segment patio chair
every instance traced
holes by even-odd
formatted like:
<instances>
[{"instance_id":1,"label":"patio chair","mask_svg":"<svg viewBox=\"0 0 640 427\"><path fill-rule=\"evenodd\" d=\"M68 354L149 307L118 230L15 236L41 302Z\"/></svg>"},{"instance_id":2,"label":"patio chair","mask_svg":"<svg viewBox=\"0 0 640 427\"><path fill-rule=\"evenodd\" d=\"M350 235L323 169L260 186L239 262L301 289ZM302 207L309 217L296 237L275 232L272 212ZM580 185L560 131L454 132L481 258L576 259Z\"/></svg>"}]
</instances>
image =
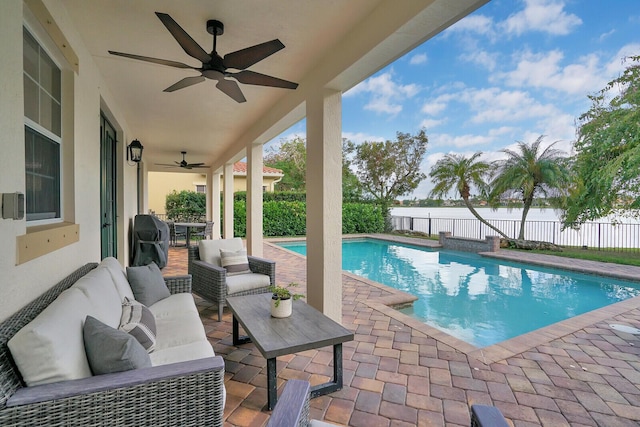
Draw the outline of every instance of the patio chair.
<instances>
[{"instance_id":1,"label":"patio chair","mask_svg":"<svg viewBox=\"0 0 640 427\"><path fill-rule=\"evenodd\" d=\"M245 249L240 238L230 239L201 240L197 246L189 246L188 251L188 271L192 276L192 288L195 293L210 301L218 304L218 321L222 320L223 307L226 303L226 298L230 296L239 296L264 293L269 292L268 287L275 284L275 262L261 258L252 256L247 257L248 269L241 273L228 273L221 263L220 250L233 251L239 251Z\"/></svg>"},{"instance_id":2,"label":"patio chair","mask_svg":"<svg viewBox=\"0 0 640 427\"><path fill-rule=\"evenodd\" d=\"M206 221L206 223L205 228L201 231L196 231L198 232L192 234L192 237L197 237L201 239L212 239L213 228L214 222L212 221Z\"/></svg>"},{"instance_id":3,"label":"patio chair","mask_svg":"<svg viewBox=\"0 0 640 427\"><path fill-rule=\"evenodd\" d=\"M176 226L174 221L167 222L169 227L170 237L170 242L171 246L177 246L177 239L181 238L186 240L186 227L180 226Z\"/></svg>"}]
</instances>

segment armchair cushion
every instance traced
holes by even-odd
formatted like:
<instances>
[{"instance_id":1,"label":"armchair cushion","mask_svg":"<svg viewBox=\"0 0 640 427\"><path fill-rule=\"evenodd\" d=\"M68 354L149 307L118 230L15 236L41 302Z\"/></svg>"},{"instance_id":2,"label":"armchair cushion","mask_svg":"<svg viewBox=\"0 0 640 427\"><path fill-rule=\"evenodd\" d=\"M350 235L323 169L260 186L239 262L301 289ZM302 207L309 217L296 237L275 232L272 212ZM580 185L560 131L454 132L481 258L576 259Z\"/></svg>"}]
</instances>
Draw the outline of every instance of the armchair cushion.
<instances>
[{"instance_id":1,"label":"armchair cushion","mask_svg":"<svg viewBox=\"0 0 640 427\"><path fill-rule=\"evenodd\" d=\"M251 273L251 271L249 267L249 263L246 250L233 251L222 249L220 249L221 265L227 272L227 276L230 276L242 274Z\"/></svg>"},{"instance_id":2,"label":"armchair cushion","mask_svg":"<svg viewBox=\"0 0 640 427\"><path fill-rule=\"evenodd\" d=\"M135 299L146 306L150 306L159 301L170 296L170 292L166 285L161 272L156 264L153 262L145 266L127 267L127 277L132 289Z\"/></svg>"},{"instance_id":3,"label":"armchair cushion","mask_svg":"<svg viewBox=\"0 0 640 427\"><path fill-rule=\"evenodd\" d=\"M147 352L141 344L131 335L127 333L113 328L88 315L83 328L83 338L88 361L94 375L113 373L151 366L151 361Z\"/></svg>"},{"instance_id":4,"label":"armchair cushion","mask_svg":"<svg viewBox=\"0 0 640 427\"><path fill-rule=\"evenodd\" d=\"M227 284L227 295L230 295L263 287L267 287L270 286L270 276L264 274L254 273L249 273L233 276L228 276L226 280Z\"/></svg>"},{"instance_id":5,"label":"armchair cushion","mask_svg":"<svg viewBox=\"0 0 640 427\"><path fill-rule=\"evenodd\" d=\"M125 298L122 308L122 314L119 329L130 334L144 347L147 352L151 352L155 349L156 339L156 323L153 313L144 305L136 301Z\"/></svg>"},{"instance_id":6,"label":"armchair cushion","mask_svg":"<svg viewBox=\"0 0 640 427\"><path fill-rule=\"evenodd\" d=\"M218 267L222 267L220 253L220 249L223 249L231 251L243 250L244 248L241 238L238 237L230 239L202 240L198 244L200 260Z\"/></svg>"}]
</instances>

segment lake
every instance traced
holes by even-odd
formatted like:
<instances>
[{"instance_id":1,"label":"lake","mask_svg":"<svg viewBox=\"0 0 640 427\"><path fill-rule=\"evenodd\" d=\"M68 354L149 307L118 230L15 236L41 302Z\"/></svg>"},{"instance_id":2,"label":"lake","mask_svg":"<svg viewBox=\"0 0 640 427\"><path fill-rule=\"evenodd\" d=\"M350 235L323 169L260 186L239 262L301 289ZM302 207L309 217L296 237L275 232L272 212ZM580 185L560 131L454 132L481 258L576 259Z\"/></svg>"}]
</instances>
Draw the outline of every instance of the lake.
<instances>
[{"instance_id":1,"label":"lake","mask_svg":"<svg viewBox=\"0 0 640 427\"><path fill-rule=\"evenodd\" d=\"M619 225L611 225L611 218L604 218L598 222L585 223L578 230L568 229L562 230L559 215L552 209L542 209L532 208L526 217L525 239L551 242L559 245L596 248L640 248L640 222L636 219L618 218ZM391 209L391 215L395 217L394 229L411 229L437 236L440 231L452 232L455 237L482 239L487 235L497 235L494 231L483 225L475 218L467 208L459 207L396 207ZM486 220L513 238L517 237L522 213L522 209L514 209L500 208L496 210L489 208L476 208L477 212ZM408 217L415 219L409 223ZM402 221L399 217L407 218Z\"/></svg>"}]
</instances>

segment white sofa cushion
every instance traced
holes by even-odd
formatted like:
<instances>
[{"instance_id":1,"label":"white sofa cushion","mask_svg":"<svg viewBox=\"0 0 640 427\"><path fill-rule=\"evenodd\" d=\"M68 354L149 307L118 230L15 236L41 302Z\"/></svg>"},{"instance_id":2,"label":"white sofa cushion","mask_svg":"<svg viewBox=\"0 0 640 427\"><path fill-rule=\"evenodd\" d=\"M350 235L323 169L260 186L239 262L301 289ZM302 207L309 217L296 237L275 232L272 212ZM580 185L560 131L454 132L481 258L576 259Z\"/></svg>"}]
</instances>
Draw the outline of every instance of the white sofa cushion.
<instances>
[{"instance_id":1,"label":"white sofa cushion","mask_svg":"<svg viewBox=\"0 0 640 427\"><path fill-rule=\"evenodd\" d=\"M193 360L215 356L214 351L211 345L208 341L198 341L190 343L172 347L157 350L149 354L152 366L157 366L180 362L187 360Z\"/></svg>"},{"instance_id":2,"label":"white sofa cushion","mask_svg":"<svg viewBox=\"0 0 640 427\"><path fill-rule=\"evenodd\" d=\"M156 303L149 308L154 315L156 322L156 344L154 353L168 348L180 346L197 342L204 342L209 345L203 325L191 294L183 293L173 295ZM183 360L189 360L193 358L187 354L183 354Z\"/></svg>"},{"instance_id":3,"label":"white sofa cushion","mask_svg":"<svg viewBox=\"0 0 640 427\"><path fill-rule=\"evenodd\" d=\"M227 284L227 294L229 295L262 287L269 286L270 284L270 278L268 275L256 273L248 273L232 276L227 276L226 280Z\"/></svg>"},{"instance_id":4,"label":"white sofa cushion","mask_svg":"<svg viewBox=\"0 0 640 427\"><path fill-rule=\"evenodd\" d=\"M99 269L96 268L78 280L71 288L81 290L87 298L90 305L89 310L89 314L101 322L113 328L118 328L120 322L122 310L120 295L115 286L111 275L108 270L103 268Z\"/></svg>"},{"instance_id":5,"label":"white sofa cushion","mask_svg":"<svg viewBox=\"0 0 640 427\"><path fill-rule=\"evenodd\" d=\"M132 290L128 281L124 270L118 261L113 257L107 257L100 262L98 268L104 268L111 274L113 281L120 296L121 302L124 302L125 297L131 300L135 300Z\"/></svg>"},{"instance_id":6,"label":"white sofa cushion","mask_svg":"<svg viewBox=\"0 0 640 427\"><path fill-rule=\"evenodd\" d=\"M84 320L90 311L90 304L85 294L80 289L68 289L60 294L54 301L33 320L16 333L8 342L8 346L25 383L30 386L88 377L92 375L85 352L83 337L83 328Z\"/></svg>"},{"instance_id":7,"label":"white sofa cushion","mask_svg":"<svg viewBox=\"0 0 640 427\"><path fill-rule=\"evenodd\" d=\"M220 249L235 251L243 250L244 248L241 238L238 237L230 239L202 240L199 243L199 258L203 261L216 266L221 267Z\"/></svg>"}]
</instances>

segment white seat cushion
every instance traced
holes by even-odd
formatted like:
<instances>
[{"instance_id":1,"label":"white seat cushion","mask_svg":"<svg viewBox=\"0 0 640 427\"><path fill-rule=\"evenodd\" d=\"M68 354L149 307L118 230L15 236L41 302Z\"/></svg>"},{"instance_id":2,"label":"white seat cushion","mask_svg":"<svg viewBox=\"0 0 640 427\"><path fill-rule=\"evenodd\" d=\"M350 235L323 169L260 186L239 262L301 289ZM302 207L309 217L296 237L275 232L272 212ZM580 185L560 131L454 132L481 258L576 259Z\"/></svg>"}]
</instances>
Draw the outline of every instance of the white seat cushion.
<instances>
[{"instance_id":1,"label":"white seat cushion","mask_svg":"<svg viewBox=\"0 0 640 427\"><path fill-rule=\"evenodd\" d=\"M87 298L90 305L89 310L89 314L101 322L113 328L118 328L120 322L122 311L122 302L111 275L107 269L102 268L100 269L95 269L79 279L71 288L81 290Z\"/></svg>"},{"instance_id":2,"label":"white seat cushion","mask_svg":"<svg viewBox=\"0 0 640 427\"><path fill-rule=\"evenodd\" d=\"M8 343L9 348L26 384L32 386L67 380L86 378L92 375L85 352L83 337L83 327L84 321L90 310L90 304L85 294L79 289L68 289L60 294L54 301L33 320L22 328Z\"/></svg>"},{"instance_id":3,"label":"white seat cushion","mask_svg":"<svg viewBox=\"0 0 640 427\"><path fill-rule=\"evenodd\" d=\"M198 342L208 342L206 334L193 299L192 294L176 294L164 299L149 307L155 318L156 324L156 341L155 350L152 354L161 350ZM190 360L188 355L184 355L185 357L181 360Z\"/></svg>"},{"instance_id":4,"label":"white seat cushion","mask_svg":"<svg viewBox=\"0 0 640 427\"><path fill-rule=\"evenodd\" d=\"M238 251L244 249L244 247L241 238L237 237L230 239L202 240L199 243L199 256L201 260L219 267L221 267L220 249L232 251Z\"/></svg>"},{"instance_id":5,"label":"white seat cushion","mask_svg":"<svg viewBox=\"0 0 640 427\"><path fill-rule=\"evenodd\" d=\"M215 356L214 351L211 345L208 341L199 341L191 343L163 349L158 349L149 354L151 360L152 366L166 365L166 364L198 359Z\"/></svg>"},{"instance_id":6,"label":"white seat cushion","mask_svg":"<svg viewBox=\"0 0 640 427\"><path fill-rule=\"evenodd\" d=\"M97 268L105 268L110 273L117 290L120 295L121 303L124 301L125 297L130 300L134 300L134 296L128 281L124 270L115 257L108 257L103 259Z\"/></svg>"},{"instance_id":7,"label":"white seat cushion","mask_svg":"<svg viewBox=\"0 0 640 427\"><path fill-rule=\"evenodd\" d=\"M227 276L226 280L227 282L227 294L230 295L240 292L246 291L270 285L270 277L267 275L255 273L247 273L245 274L231 276Z\"/></svg>"}]
</instances>

